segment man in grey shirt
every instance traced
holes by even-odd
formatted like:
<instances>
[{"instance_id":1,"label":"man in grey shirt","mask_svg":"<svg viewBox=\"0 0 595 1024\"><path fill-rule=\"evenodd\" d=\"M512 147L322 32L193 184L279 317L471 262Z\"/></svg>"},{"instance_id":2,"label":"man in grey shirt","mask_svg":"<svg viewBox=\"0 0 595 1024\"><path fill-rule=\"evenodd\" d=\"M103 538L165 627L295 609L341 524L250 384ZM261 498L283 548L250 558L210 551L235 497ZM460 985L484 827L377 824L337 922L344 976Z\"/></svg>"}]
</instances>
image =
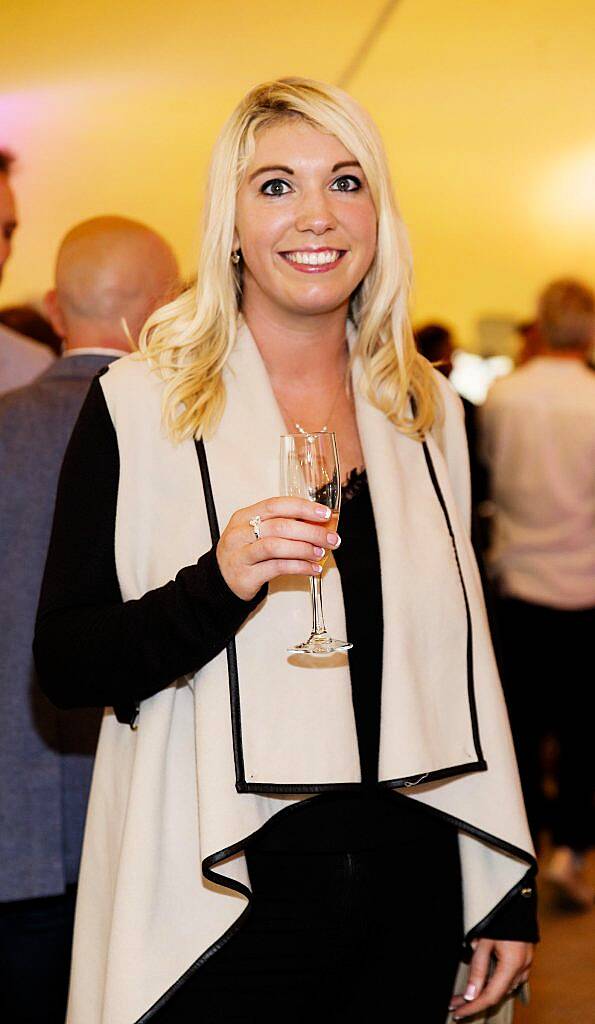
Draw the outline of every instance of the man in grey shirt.
<instances>
[{"instance_id":1,"label":"man in grey shirt","mask_svg":"<svg viewBox=\"0 0 595 1024\"><path fill-rule=\"evenodd\" d=\"M13 1023L64 1024L75 894L92 761L101 717L96 711L60 712L45 699L36 683L31 649L36 609L50 531L59 469L69 436L93 376L107 363L129 350L128 334L135 340L146 317L178 290L176 260L165 242L147 227L122 218L102 217L78 226L67 235L58 254L55 289L46 298L54 329L64 338L64 355L33 383L0 397L0 617L3 625L0 652L0 1017Z\"/></svg>"},{"instance_id":2,"label":"man in grey shirt","mask_svg":"<svg viewBox=\"0 0 595 1024\"><path fill-rule=\"evenodd\" d=\"M53 361L54 357L50 349L0 324L0 394L29 383L47 368ZM12 241L17 225L17 216L15 199L10 180L10 171L14 158L6 151L0 149L0 283L4 267L11 253Z\"/></svg>"},{"instance_id":3,"label":"man in grey shirt","mask_svg":"<svg viewBox=\"0 0 595 1024\"><path fill-rule=\"evenodd\" d=\"M529 820L537 846L544 823L550 824L554 849L543 876L556 885L565 901L586 909L592 908L594 891L586 876L584 855L593 845L593 783L591 721L587 709L595 628L595 374L586 363L595 335L595 296L588 286L570 278L552 282L540 297L537 322L542 351L509 377L495 382L482 411L483 450L489 467L495 522L489 560L499 591L499 627L505 688ZM555 736L558 746L556 799L544 805L540 751L545 735Z\"/></svg>"}]
</instances>

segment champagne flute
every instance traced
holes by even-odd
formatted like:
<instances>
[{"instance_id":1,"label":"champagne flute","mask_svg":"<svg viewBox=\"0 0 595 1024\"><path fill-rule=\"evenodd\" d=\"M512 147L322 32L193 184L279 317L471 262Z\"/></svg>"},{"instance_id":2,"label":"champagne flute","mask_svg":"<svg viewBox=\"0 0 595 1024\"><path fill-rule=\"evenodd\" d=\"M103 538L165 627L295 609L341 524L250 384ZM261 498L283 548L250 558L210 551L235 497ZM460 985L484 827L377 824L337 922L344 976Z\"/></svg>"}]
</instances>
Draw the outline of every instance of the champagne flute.
<instances>
[{"instance_id":1,"label":"champagne flute","mask_svg":"<svg viewBox=\"0 0 595 1024\"><path fill-rule=\"evenodd\" d=\"M332 511L327 525L329 530L336 531L338 523L341 497L340 470L335 432L323 432L281 435L281 477L282 491L285 495L301 497L326 506ZM322 583L321 574L310 578L312 606L312 630L307 640L288 648L288 653L326 656L349 650L353 646L349 641L333 639L325 628L322 600ZM319 562L323 568L328 558L327 549Z\"/></svg>"}]
</instances>

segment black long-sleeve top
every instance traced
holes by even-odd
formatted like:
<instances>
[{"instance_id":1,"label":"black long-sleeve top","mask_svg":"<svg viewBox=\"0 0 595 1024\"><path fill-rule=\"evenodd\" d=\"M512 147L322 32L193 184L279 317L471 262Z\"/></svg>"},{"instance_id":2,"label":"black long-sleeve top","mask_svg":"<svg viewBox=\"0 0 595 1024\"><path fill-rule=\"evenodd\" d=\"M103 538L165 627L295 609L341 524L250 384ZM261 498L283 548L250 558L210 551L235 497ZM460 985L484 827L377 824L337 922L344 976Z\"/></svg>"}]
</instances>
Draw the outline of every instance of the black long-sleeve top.
<instances>
[{"instance_id":1,"label":"black long-sleeve top","mask_svg":"<svg viewBox=\"0 0 595 1024\"><path fill-rule=\"evenodd\" d=\"M133 719L137 704L186 674L196 672L220 652L265 595L265 587L248 603L237 597L225 583L218 566L215 547L178 573L175 579L135 600L122 602L115 561L114 541L120 457L116 437L99 381L94 380L82 409L65 457L58 490L55 518L41 593L34 647L37 668L45 693L60 707L113 706L122 722ZM341 519L342 546L334 555L341 577L348 635L353 644L349 658L363 785L358 794L326 793L309 802L307 813L295 817L300 832L289 834L283 825L267 832L269 848L306 847L320 850L368 848L387 837L422 835L438 849L445 823L419 803L404 796L380 792L377 787L383 635L380 566L373 511L364 473L353 475L344 497ZM537 941L535 882L527 876L522 889L492 915L480 933L487 937Z\"/></svg>"}]
</instances>

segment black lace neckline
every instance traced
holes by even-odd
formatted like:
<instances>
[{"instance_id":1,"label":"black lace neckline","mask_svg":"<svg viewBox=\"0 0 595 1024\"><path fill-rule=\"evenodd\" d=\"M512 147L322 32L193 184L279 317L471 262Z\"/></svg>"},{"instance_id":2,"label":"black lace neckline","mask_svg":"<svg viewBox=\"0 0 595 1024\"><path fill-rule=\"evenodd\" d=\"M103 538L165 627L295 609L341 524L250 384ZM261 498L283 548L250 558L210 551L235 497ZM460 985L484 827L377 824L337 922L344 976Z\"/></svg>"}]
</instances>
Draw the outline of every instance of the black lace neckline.
<instances>
[{"instance_id":1,"label":"black lace neckline","mask_svg":"<svg viewBox=\"0 0 595 1024\"><path fill-rule=\"evenodd\" d=\"M349 501L356 497L367 485L367 473L365 468L360 468L354 467L349 473L345 482L341 484L342 501Z\"/></svg>"}]
</instances>

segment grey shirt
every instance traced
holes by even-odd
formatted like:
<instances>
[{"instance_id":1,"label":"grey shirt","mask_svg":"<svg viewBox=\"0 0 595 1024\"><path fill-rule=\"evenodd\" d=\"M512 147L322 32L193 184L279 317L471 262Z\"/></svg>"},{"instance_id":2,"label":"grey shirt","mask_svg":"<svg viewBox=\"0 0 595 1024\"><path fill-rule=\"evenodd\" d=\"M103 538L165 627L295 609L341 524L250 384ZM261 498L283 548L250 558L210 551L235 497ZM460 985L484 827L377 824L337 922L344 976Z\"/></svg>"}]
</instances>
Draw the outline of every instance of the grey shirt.
<instances>
[{"instance_id":1,"label":"grey shirt","mask_svg":"<svg viewBox=\"0 0 595 1024\"><path fill-rule=\"evenodd\" d=\"M0 902L59 894L77 878L87 799L101 712L95 709L72 712L61 712L51 705L37 686L31 650L37 603L51 527L57 482L64 451L91 380L100 368L113 360L110 355L80 355L57 360L34 383L0 397Z\"/></svg>"}]
</instances>

